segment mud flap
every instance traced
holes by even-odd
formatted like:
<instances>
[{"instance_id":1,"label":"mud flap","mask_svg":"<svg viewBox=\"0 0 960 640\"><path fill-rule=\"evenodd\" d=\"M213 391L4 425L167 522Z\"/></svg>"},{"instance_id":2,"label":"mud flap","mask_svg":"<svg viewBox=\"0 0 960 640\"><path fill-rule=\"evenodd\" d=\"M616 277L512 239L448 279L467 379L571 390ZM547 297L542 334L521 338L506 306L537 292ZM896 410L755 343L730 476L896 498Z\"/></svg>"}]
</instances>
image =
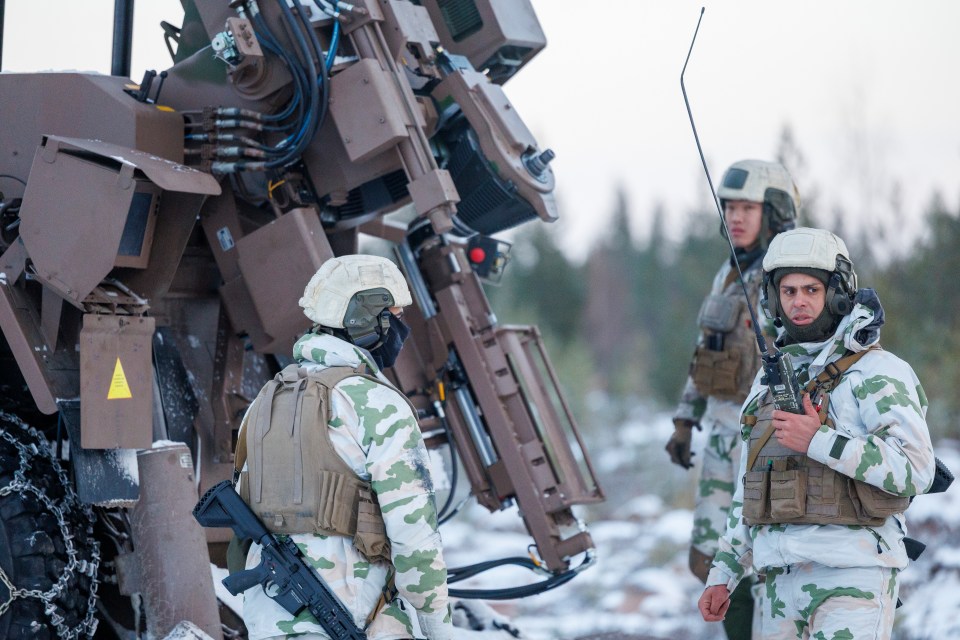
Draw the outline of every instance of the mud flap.
<instances>
[{"instance_id":1,"label":"mud flap","mask_svg":"<svg viewBox=\"0 0 960 640\"><path fill-rule=\"evenodd\" d=\"M135 505L139 497L139 475L135 449L83 449L80 445L80 403L76 401L60 401L60 418L69 436L70 452L77 495L82 503L101 506L128 507Z\"/></svg>"}]
</instances>

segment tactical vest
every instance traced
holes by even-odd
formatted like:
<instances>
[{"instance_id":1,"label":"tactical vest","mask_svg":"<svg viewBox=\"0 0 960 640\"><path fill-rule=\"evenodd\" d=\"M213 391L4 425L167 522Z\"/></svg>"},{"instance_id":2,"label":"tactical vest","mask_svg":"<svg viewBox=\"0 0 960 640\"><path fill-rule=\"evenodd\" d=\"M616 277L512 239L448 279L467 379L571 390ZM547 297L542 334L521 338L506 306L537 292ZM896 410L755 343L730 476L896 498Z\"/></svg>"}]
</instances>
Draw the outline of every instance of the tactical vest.
<instances>
[{"instance_id":1,"label":"tactical vest","mask_svg":"<svg viewBox=\"0 0 960 640\"><path fill-rule=\"evenodd\" d=\"M748 306L734 269L729 273L719 294L711 294L705 299L698 316L698 323L703 335L703 341L697 346L690 368L690 375L698 392L705 397L709 396L742 404L748 394L760 364L760 356ZM750 294L750 304L756 307L759 290L748 282ZM744 274L747 279L757 267L753 267Z\"/></svg>"},{"instance_id":2,"label":"tactical vest","mask_svg":"<svg viewBox=\"0 0 960 640\"><path fill-rule=\"evenodd\" d=\"M328 425L332 410L330 390L347 377L359 376L384 385L381 380L349 367L336 367L312 371L291 363L264 386L251 406L239 433L234 466L240 475L239 494L263 522L267 529L276 534L313 533L351 537L360 553L369 561L390 560L390 548L379 504L371 489L370 483L360 479L334 449Z\"/></svg>"},{"instance_id":3,"label":"tactical vest","mask_svg":"<svg viewBox=\"0 0 960 640\"><path fill-rule=\"evenodd\" d=\"M751 426L747 470L743 477L744 491L742 514L746 525L771 524L827 524L881 526L889 515L903 512L910 504L909 498L890 494L872 485L852 479L811 458L783 446L773 434L772 415L774 408L771 394L764 394L756 414L743 416L742 423ZM840 359L807 385L806 391L821 398L820 411L821 423L834 428L833 421L827 417L829 393L849 367L866 354L867 350Z\"/></svg>"}]
</instances>

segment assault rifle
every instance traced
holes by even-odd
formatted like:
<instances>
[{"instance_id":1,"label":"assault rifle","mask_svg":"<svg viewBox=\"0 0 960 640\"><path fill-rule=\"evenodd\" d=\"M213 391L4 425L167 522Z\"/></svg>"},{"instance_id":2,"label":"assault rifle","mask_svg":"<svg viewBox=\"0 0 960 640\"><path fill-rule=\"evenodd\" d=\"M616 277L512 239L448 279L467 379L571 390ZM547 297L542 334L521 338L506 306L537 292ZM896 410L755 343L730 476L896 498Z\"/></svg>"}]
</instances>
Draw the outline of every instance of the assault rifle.
<instances>
[{"instance_id":1,"label":"assault rifle","mask_svg":"<svg viewBox=\"0 0 960 640\"><path fill-rule=\"evenodd\" d=\"M754 307L751 303L740 267L735 255L735 250L705 159L699 139L684 84L684 75L689 61L705 8L702 8L699 20L680 77L681 89L696 143L712 196L720 218L731 253L733 265L737 271L746 300L761 357L763 373L762 383L767 385L773 397L776 409L797 414L803 414L801 395L801 390L789 355L774 348L770 351L759 327Z\"/></svg>"},{"instance_id":2,"label":"assault rifle","mask_svg":"<svg viewBox=\"0 0 960 640\"><path fill-rule=\"evenodd\" d=\"M366 640L366 634L356 626L351 615L311 566L306 563L300 550L288 537L279 538L270 533L256 515L236 492L230 480L224 480L207 491L194 508L193 515L203 527L230 527L238 537L251 539L262 547L261 562L257 567L239 572L221 580L229 592L235 596L259 583L268 595L295 617L306 607L333 640Z\"/></svg>"}]
</instances>

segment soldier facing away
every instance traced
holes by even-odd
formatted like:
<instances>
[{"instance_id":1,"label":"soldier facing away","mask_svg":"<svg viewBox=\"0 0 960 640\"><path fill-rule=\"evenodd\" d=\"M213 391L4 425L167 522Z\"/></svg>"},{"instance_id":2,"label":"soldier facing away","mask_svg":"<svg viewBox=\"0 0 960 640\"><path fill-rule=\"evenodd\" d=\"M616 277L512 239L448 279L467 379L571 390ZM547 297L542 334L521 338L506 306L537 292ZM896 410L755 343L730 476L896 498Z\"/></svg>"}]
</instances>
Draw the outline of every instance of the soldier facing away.
<instances>
[{"instance_id":1,"label":"soldier facing away","mask_svg":"<svg viewBox=\"0 0 960 640\"><path fill-rule=\"evenodd\" d=\"M718 271L698 317L700 333L687 381L674 416L675 431L666 447L672 462L688 469L692 467L691 453L692 428L706 427L708 435L699 478L690 554L690 569L704 582L717 548L717 542L725 528L739 465L740 437L739 411L759 367L760 357L743 290L731 257ZM762 273L760 266L769 241L778 233L793 228L800 202L795 184L786 169L779 163L756 160L744 160L733 164L723 176L718 193L724 212L724 217L749 297L758 318L765 318L757 307ZM750 581L745 581L736 593L724 626L730 640L750 640L754 605ZM771 321L770 326L760 328L772 337L776 333Z\"/></svg>"},{"instance_id":2,"label":"soldier facing away","mask_svg":"<svg viewBox=\"0 0 960 640\"><path fill-rule=\"evenodd\" d=\"M821 229L799 228L775 237L765 257L762 307L786 329L777 344L790 357L803 393L802 415L774 409L771 392L759 374L742 409L744 447L729 522L698 605L705 621L721 620L730 602L729 594L744 577L756 572L765 578L760 632L763 638L890 638L898 592L898 573L907 566L905 511L912 496L925 492L934 480L935 460L925 418L928 402L911 366L878 346L884 313L874 290L860 289L844 242L832 233Z\"/></svg>"},{"instance_id":3,"label":"soldier facing away","mask_svg":"<svg viewBox=\"0 0 960 640\"><path fill-rule=\"evenodd\" d=\"M300 366L288 366L294 385L305 376L322 380L329 392L324 418L318 425L324 437L313 440L285 437L279 445L268 439L271 429L258 429L259 417L256 401L244 418L241 434L261 433L262 440L247 438L246 464L239 490L253 509L258 486L262 502L269 502L267 486L303 487L302 509L284 518L281 507L258 506L265 525L293 523L301 511L315 514L302 526L288 525L297 531L289 534L371 640L424 638L446 640L452 637L451 617L433 487L429 476L427 453L413 408L379 370L392 366L409 331L400 319L402 308L413 301L400 270L386 258L364 255L348 255L327 260L310 280L300 301L306 315L317 324L294 345L293 356ZM320 626L306 611L295 619L258 586L246 592L243 611L250 640L295 636L300 640L329 638ZM294 465L268 464L291 454L291 445L316 454L309 457L293 451ZM254 543L246 558L247 568L260 563L259 547ZM293 479L297 460L302 460L301 483ZM289 490L274 498L279 503L290 503ZM255 464L258 446L262 470ZM311 400L304 395L303 407Z\"/></svg>"}]
</instances>

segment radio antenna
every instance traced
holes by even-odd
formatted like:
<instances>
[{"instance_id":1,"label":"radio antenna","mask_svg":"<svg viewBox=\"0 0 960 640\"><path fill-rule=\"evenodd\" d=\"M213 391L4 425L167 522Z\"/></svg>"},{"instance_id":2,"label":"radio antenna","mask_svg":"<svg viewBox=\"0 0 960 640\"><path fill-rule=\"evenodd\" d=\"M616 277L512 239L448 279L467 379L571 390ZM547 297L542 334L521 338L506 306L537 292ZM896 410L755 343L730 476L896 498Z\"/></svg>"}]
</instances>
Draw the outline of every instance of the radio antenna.
<instances>
[{"instance_id":1,"label":"radio antenna","mask_svg":"<svg viewBox=\"0 0 960 640\"><path fill-rule=\"evenodd\" d=\"M698 151L706 176L714 204L719 215L726 239L730 249L733 265L736 269L747 303L759 350L764 357L768 354L766 342L760 329L757 317L749 296L731 238L720 203L713 184L698 135L684 83L684 75L688 65L706 7L702 7L697 24L680 77L681 90Z\"/></svg>"},{"instance_id":2,"label":"radio antenna","mask_svg":"<svg viewBox=\"0 0 960 640\"><path fill-rule=\"evenodd\" d=\"M736 268L747 304L760 353L763 372L762 383L768 386L773 396L776 408L798 414L803 413L800 391L796 376L789 355L775 348L773 354L769 352L758 322L754 306L751 302L721 206L712 182L694 121L684 82L684 76L705 9L702 7L695 32L681 74L681 89L699 154L707 179L713 200L721 220L721 224L730 248L733 265Z\"/></svg>"}]
</instances>

